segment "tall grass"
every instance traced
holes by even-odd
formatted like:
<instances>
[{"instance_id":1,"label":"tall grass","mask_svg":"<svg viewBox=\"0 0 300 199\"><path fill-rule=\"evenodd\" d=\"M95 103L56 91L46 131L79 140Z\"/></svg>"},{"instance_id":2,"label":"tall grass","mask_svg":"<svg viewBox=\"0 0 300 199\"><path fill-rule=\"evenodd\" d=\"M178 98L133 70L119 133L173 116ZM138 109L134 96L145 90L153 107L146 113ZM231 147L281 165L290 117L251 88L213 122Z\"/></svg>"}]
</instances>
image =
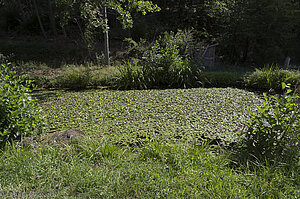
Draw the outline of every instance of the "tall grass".
<instances>
[{"instance_id":1,"label":"tall grass","mask_svg":"<svg viewBox=\"0 0 300 199\"><path fill-rule=\"evenodd\" d=\"M286 170L297 171L292 168L258 166L255 171L247 168L231 169L228 154L221 151L217 152L205 146L201 146L196 144L188 145L165 143L158 140L154 141L148 141L144 146L136 148L120 147L109 142L104 142L99 139L88 139L77 145L67 145L63 147L43 146L36 149L24 148L17 144L7 147L5 151L0 154L1 195L5 196L20 193L26 196L32 195L59 198L85 197L90 198L168 198L299 198L299 173L285 172Z\"/></svg>"},{"instance_id":2,"label":"tall grass","mask_svg":"<svg viewBox=\"0 0 300 199\"><path fill-rule=\"evenodd\" d=\"M279 69L281 68L277 65L267 65L262 69L256 69L256 71L247 75L246 76L244 80L246 85L246 87L254 89L263 90L269 90L271 89L277 91L281 91L281 83L284 82L288 84L291 84L292 88L295 88L297 84L300 80L300 72L298 71Z\"/></svg>"}]
</instances>

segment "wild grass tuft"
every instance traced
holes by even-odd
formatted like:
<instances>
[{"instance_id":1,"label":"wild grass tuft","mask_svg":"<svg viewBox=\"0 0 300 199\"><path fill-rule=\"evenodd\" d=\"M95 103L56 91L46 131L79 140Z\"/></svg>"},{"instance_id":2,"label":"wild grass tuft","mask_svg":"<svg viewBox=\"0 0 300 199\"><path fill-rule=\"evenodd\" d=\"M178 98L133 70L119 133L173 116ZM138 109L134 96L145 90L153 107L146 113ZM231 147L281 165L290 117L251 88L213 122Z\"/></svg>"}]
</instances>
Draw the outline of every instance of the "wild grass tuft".
<instances>
[{"instance_id":1,"label":"wild grass tuft","mask_svg":"<svg viewBox=\"0 0 300 199\"><path fill-rule=\"evenodd\" d=\"M277 91L281 91L281 83L284 82L288 84L291 84L291 88L295 88L300 79L300 72L298 71L279 69L281 68L277 65L267 65L262 69L256 69L256 71L245 76L244 81L246 85L247 88L256 89L266 91L272 90Z\"/></svg>"}]
</instances>

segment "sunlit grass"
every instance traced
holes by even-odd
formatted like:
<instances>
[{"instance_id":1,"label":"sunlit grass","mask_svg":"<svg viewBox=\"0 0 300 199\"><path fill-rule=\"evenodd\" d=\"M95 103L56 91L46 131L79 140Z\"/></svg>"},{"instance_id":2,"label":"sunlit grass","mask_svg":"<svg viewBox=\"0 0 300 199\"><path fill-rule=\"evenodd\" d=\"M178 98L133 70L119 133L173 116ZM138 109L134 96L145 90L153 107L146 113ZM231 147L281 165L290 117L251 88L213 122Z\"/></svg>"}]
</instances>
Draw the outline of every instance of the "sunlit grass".
<instances>
[{"instance_id":1,"label":"sunlit grass","mask_svg":"<svg viewBox=\"0 0 300 199\"><path fill-rule=\"evenodd\" d=\"M87 139L78 144L59 148L60 147L43 146L37 149L27 149L19 146L9 147L1 155L0 163L1 191L2 196L15 193L22 193L28 196L32 194L60 198L64 197L113 198L217 198L299 198L299 178L299 174L289 175L281 168L257 166L255 171L231 168L228 154L221 152L215 152L206 146L177 144L172 144L156 140L148 141L143 147L135 148L121 147L110 143L109 136L101 139Z\"/></svg>"},{"instance_id":2,"label":"sunlit grass","mask_svg":"<svg viewBox=\"0 0 300 199\"><path fill-rule=\"evenodd\" d=\"M7 197L17 194L27 197L76 198L300 198L299 165L280 165L266 166L262 164L236 164L233 160L230 151L212 147L200 140L202 134L212 138L219 138L223 143L236 141L239 137L242 129L247 121L248 115L245 109L247 105L254 109L256 105L260 103L259 97L252 93L236 89L188 89L186 90L113 91L106 90L75 92L54 91L35 93L46 114L48 125L46 131L51 132L63 129L76 128L85 132L87 136L74 143L56 146L42 144L37 148L26 148L17 143L12 146L7 146L5 150L0 153L0 196Z\"/></svg>"}]
</instances>

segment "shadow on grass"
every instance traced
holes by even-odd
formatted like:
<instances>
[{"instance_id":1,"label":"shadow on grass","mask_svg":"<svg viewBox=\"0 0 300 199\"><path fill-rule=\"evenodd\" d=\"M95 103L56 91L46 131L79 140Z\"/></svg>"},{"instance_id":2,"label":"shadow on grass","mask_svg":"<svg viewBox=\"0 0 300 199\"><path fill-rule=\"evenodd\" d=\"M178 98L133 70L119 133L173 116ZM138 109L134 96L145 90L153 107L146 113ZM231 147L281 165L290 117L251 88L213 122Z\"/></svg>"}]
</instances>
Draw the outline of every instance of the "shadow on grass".
<instances>
[{"instance_id":1,"label":"shadow on grass","mask_svg":"<svg viewBox=\"0 0 300 199\"><path fill-rule=\"evenodd\" d=\"M44 91L37 90L32 92L32 96L38 100L38 102L42 103L43 102L47 101L50 98L56 97L61 95L60 94L59 92L63 92L60 90L42 90Z\"/></svg>"}]
</instances>

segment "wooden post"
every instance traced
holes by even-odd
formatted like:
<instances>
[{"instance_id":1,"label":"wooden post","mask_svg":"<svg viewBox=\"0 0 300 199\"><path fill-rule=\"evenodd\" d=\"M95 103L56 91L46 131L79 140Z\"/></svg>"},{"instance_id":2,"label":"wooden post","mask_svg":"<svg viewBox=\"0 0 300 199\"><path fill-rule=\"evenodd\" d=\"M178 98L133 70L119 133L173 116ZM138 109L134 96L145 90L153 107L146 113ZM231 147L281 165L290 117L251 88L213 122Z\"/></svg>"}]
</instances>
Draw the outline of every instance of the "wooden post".
<instances>
[{"instance_id":1,"label":"wooden post","mask_svg":"<svg viewBox=\"0 0 300 199\"><path fill-rule=\"evenodd\" d=\"M105 30L104 35L105 53L106 64L109 66L110 64L109 45L109 37L108 30ZM106 26L107 28L108 26L107 10L107 9L108 8L104 7L104 15Z\"/></svg>"},{"instance_id":2,"label":"wooden post","mask_svg":"<svg viewBox=\"0 0 300 199\"><path fill-rule=\"evenodd\" d=\"M287 56L285 60L284 65L285 69L288 69L289 67L291 58L288 56Z\"/></svg>"}]
</instances>

